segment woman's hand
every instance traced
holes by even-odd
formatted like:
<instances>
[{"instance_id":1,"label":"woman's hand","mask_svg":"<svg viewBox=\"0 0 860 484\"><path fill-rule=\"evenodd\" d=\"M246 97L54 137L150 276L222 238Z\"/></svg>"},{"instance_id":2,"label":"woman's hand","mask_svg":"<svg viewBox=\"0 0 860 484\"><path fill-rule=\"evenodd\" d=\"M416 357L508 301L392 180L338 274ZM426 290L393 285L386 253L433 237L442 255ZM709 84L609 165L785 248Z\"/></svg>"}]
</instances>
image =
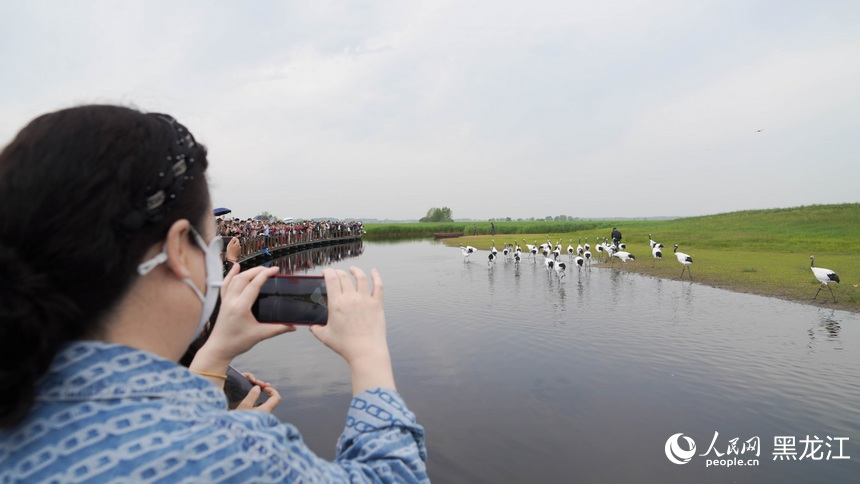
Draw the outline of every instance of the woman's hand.
<instances>
[{"instance_id":1,"label":"woman's hand","mask_svg":"<svg viewBox=\"0 0 860 484\"><path fill-rule=\"evenodd\" d=\"M356 282L343 270L324 269L323 274L325 279L328 304L328 321L326 325L311 325L310 330L320 341L344 358L351 368L354 396L367 389L381 387L391 389L395 389L386 335L386 325L383 304L383 286L381 276L374 268L371 272L373 286L371 290L365 273L356 267L350 267L350 271Z\"/></svg>"},{"instance_id":2,"label":"woman's hand","mask_svg":"<svg viewBox=\"0 0 860 484\"><path fill-rule=\"evenodd\" d=\"M254 303L265 280L278 272L278 267L270 268L256 267L240 273L239 265L234 265L224 279L221 291L221 304L217 320L207 341L198 352L191 366L192 369L212 372L223 373L234 357L246 352L259 342L287 332L295 331L295 326L286 324L259 323L251 312L251 307Z\"/></svg>"},{"instance_id":3,"label":"woman's hand","mask_svg":"<svg viewBox=\"0 0 860 484\"><path fill-rule=\"evenodd\" d=\"M246 397L236 407L237 410L256 410L271 413L282 400L281 396L277 390L267 382L259 380L252 374L247 372L242 374L254 385L251 389ZM262 392L266 392L269 396L268 400L257 406L254 405Z\"/></svg>"}]
</instances>

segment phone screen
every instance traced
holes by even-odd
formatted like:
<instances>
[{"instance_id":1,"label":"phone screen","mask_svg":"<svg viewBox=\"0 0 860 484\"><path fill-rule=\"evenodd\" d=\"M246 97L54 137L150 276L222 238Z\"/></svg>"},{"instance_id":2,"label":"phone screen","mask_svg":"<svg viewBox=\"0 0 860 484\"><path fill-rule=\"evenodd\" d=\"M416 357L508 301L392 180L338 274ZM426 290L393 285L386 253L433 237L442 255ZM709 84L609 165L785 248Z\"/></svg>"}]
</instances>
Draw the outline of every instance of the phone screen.
<instances>
[{"instance_id":1,"label":"phone screen","mask_svg":"<svg viewBox=\"0 0 860 484\"><path fill-rule=\"evenodd\" d=\"M326 325L328 316L327 303L327 295L323 276L306 276L276 275L266 280L262 287L259 295L252 308L252 313L259 322L274 323L315 324Z\"/></svg>"}]
</instances>

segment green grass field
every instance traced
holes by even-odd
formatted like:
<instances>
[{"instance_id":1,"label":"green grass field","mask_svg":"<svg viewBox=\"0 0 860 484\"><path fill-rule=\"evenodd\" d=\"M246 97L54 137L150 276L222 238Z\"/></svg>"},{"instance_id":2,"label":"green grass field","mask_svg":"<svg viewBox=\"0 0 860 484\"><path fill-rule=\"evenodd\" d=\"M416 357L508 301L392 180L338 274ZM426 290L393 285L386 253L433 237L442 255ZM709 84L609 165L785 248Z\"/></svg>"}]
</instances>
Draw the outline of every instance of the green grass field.
<instances>
[{"instance_id":1,"label":"green grass field","mask_svg":"<svg viewBox=\"0 0 860 484\"><path fill-rule=\"evenodd\" d=\"M575 248L579 239L586 240L594 247L598 237L608 237L613 226L622 232L627 248L638 259L627 264L623 269L659 277L679 279L681 266L671 251L676 242L680 250L693 257L692 273L694 282L737 291L757 294L810 304L819 284L809 267L810 255L816 255L816 266L829 268L840 276L841 284L830 284L838 300L834 304L827 288L823 289L813 304L856 312L860 310L860 204L838 204L737 212L669 220L624 220L549 222L496 222L496 237L489 236L489 222L478 222L479 234L444 240L446 244L456 247L462 243L487 251L494 241L498 249L509 243L528 244L561 241L564 251L571 240ZM416 224L367 224L368 238L428 236L435 232L455 232L472 233L473 223ZM665 245L663 258L653 269L648 233ZM622 267L621 261L616 259L612 263L596 264L596 268Z\"/></svg>"}]
</instances>

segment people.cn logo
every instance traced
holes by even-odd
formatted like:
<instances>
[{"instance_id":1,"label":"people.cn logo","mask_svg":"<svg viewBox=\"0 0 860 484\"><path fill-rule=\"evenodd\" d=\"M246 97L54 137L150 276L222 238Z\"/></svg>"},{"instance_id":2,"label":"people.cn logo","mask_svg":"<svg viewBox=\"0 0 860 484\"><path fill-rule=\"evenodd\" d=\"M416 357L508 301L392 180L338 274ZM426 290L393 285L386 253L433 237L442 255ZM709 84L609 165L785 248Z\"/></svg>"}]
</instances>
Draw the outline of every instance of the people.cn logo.
<instances>
[{"instance_id":1,"label":"people.cn logo","mask_svg":"<svg viewBox=\"0 0 860 484\"><path fill-rule=\"evenodd\" d=\"M671 436L667 441L665 445L665 453L668 459L675 464L684 464L690 461L695 454L696 448L695 442L689 437L683 435L683 433L678 433ZM689 446L689 450L683 450L679 444L679 439L683 436Z\"/></svg>"}]
</instances>

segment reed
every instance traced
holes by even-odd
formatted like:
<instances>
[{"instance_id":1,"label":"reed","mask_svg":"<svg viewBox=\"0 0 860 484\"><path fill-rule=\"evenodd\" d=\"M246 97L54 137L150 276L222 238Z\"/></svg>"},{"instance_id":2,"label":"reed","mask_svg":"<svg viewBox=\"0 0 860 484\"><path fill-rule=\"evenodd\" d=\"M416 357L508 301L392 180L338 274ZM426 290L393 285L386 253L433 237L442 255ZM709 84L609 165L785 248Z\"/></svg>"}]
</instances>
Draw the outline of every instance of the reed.
<instances>
[{"instance_id":1,"label":"reed","mask_svg":"<svg viewBox=\"0 0 860 484\"><path fill-rule=\"evenodd\" d=\"M490 235L491 231L490 221L476 222L420 223L405 223L365 224L366 235L370 238L381 237L379 238L426 236L431 236L435 233L444 232L459 232L467 236L473 236L475 224L479 235ZM601 220L599 221L533 221L511 222L494 222L496 235L509 234L573 233L577 231L594 230L613 227L612 221Z\"/></svg>"}]
</instances>

